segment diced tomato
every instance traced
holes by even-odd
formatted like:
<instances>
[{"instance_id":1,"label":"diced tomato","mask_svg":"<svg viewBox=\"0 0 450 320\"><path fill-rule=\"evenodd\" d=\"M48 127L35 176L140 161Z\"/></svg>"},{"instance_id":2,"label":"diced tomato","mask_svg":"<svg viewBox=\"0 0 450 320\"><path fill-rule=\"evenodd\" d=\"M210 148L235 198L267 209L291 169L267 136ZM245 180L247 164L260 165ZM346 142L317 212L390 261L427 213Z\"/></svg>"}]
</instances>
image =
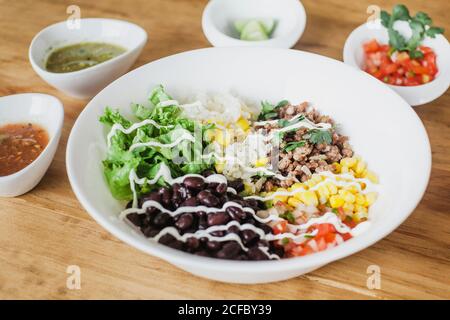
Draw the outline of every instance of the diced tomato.
<instances>
[{"instance_id":1,"label":"diced tomato","mask_svg":"<svg viewBox=\"0 0 450 320\"><path fill-rule=\"evenodd\" d=\"M396 52L388 45L381 45L376 40L372 40L362 46L365 53L365 71L380 80L391 85L406 86L413 86L427 83L433 80L438 71L436 64L436 56L434 52L431 48L422 46L418 49L424 54L424 58L419 58L411 59L407 51L400 52Z\"/></svg>"},{"instance_id":2,"label":"diced tomato","mask_svg":"<svg viewBox=\"0 0 450 320\"><path fill-rule=\"evenodd\" d=\"M349 233L344 233L346 234L341 234L342 237L344 241L346 241L352 238L352 235Z\"/></svg>"},{"instance_id":3,"label":"diced tomato","mask_svg":"<svg viewBox=\"0 0 450 320\"><path fill-rule=\"evenodd\" d=\"M317 239L316 240L318 251L323 251L327 249L327 244L324 238L322 237Z\"/></svg>"},{"instance_id":4,"label":"diced tomato","mask_svg":"<svg viewBox=\"0 0 450 320\"><path fill-rule=\"evenodd\" d=\"M380 47L379 44L376 39L374 39L370 41L369 42L364 44L363 47L365 52L367 53L374 52L378 51Z\"/></svg>"},{"instance_id":5,"label":"diced tomato","mask_svg":"<svg viewBox=\"0 0 450 320\"><path fill-rule=\"evenodd\" d=\"M336 230L333 224L327 223L323 223L316 226L318 231L316 237L322 237L330 233L335 233L336 231Z\"/></svg>"},{"instance_id":6,"label":"diced tomato","mask_svg":"<svg viewBox=\"0 0 450 320\"><path fill-rule=\"evenodd\" d=\"M287 223L289 223L285 220L281 220L283 221L280 221L276 224L274 225L272 229L274 234L278 234L285 233L287 230Z\"/></svg>"}]
</instances>

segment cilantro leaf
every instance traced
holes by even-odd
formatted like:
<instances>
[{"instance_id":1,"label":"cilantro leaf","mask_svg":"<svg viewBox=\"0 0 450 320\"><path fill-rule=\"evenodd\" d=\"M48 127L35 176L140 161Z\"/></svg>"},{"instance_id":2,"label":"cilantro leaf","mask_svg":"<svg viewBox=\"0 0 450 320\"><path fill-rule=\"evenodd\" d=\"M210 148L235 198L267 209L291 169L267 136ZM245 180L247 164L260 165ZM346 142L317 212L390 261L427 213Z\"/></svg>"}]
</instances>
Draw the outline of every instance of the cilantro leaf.
<instances>
[{"instance_id":1,"label":"cilantro leaf","mask_svg":"<svg viewBox=\"0 0 450 320\"><path fill-rule=\"evenodd\" d=\"M301 147L305 145L305 141L301 140L303 141L299 141L291 142L287 143L285 147L284 146L284 151L287 152L294 150L299 147Z\"/></svg>"},{"instance_id":2,"label":"cilantro leaf","mask_svg":"<svg viewBox=\"0 0 450 320\"><path fill-rule=\"evenodd\" d=\"M380 14L380 16L381 22L384 27L389 28L390 18L391 20L391 15L387 12L383 10L382 10Z\"/></svg>"},{"instance_id":3,"label":"cilantro leaf","mask_svg":"<svg viewBox=\"0 0 450 320\"><path fill-rule=\"evenodd\" d=\"M330 144L332 143L332 136L330 131L326 130L313 129L308 132L309 136L310 134L309 141L314 144L319 144L323 143Z\"/></svg>"},{"instance_id":4,"label":"cilantro leaf","mask_svg":"<svg viewBox=\"0 0 450 320\"><path fill-rule=\"evenodd\" d=\"M289 101L285 100L281 100L276 106L272 104L267 101L262 101L261 104L262 108L261 112L258 117L258 120L268 120L276 118L278 114L277 113L276 111L280 108L281 108L289 104Z\"/></svg>"},{"instance_id":5,"label":"cilantro leaf","mask_svg":"<svg viewBox=\"0 0 450 320\"><path fill-rule=\"evenodd\" d=\"M292 224L295 223L295 218L292 212L291 211L287 211L283 214L280 214L279 217L284 219L288 221L288 222Z\"/></svg>"},{"instance_id":6,"label":"cilantro leaf","mask_svg":"<svg viewBox=\"0 0 450 320\"><path fill-rule=\"evenodd\" d=\"M436 38L434 37L437 36L435 35L444 33L444 29L440 27L431 27L426 30L426 35L432 38Z\"/></svg>"},{"instance_id":7,"label":"cilantro leaf","mask_svg":"<svg viewBox=\"0 0 450 320\"><path fill-rule=\"evenodd\" d=\"M400 20L407 21L411 18L409 12L409 11L405 5L400 4L395 6L394 6L392 14L391 21Z\"/></svg>"},{"instance_id":8,"label":"cilantro leaf","mask_svg":"<svg viewBox=\"0 0 450 320\"><path fill-rule=\"evenodd\" d=\"M432 20L429 16L429 15L423 12L419 11L420 12L417 12L414 18L414 19L418 21L423 25L430 25L432 24Z\"/></svg>"}]
</instances>

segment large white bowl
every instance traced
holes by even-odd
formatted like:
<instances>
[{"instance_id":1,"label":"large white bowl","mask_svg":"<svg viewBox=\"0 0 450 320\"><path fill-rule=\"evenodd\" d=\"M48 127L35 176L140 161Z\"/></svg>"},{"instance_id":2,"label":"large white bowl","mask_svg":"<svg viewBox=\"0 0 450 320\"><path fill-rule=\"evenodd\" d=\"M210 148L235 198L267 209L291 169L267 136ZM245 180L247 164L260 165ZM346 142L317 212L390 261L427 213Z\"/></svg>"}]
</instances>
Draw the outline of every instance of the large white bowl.
<instances>
[{"instance_id":1,"label":"large white bowl","mask_svg":"<svg viewBox=\"0 0 450 320\"><path fill-rule=\"evenodd\" d=\"M434 80L426 84L415 86L398 86L385 84L395 91L407 101L410 105L415 106L421 105L432 101L438 98L448 90L450 83L450 46L446 38L442 35L437 35L434 39L429 37L425 38L422 44L432 48L437 56L436 62L438 68L438 72ZM357 28L350 34L345 43L343 51L343 58L345 63L359 69L363 68L364 59L363 44L375 38L379 43L387 44L389 40L386 28L382 26L379 19L374 21L365 23ZM400 21L395 24L398 31L402 33L407 39L411 35L411 30L408 24L404 21Z\"/></svg>"},{"instance_id":2,"label":"large white bowl","mask_svg":"<svg viewBox=\"0 0 450 320\"><path fill-rule=\"evenodd\" d=\"M111 84L96 96L86 107L77 120L70 135L67 148L67 171L73 189L80 202L96 221L120 239L134 247L165 260L196 275L221 281L241 283L260 283L286 279L300 275L366 248L387 235L402 223L414 209L423 195L429 178L431 163L430 147L426 132L420 120L408 104L389 88L374 78L335 60L309 53L291 50L265 48L208 48L182 53L155 61L130 72ZM97 121L106 106L118 107L125 114L129 114L129 102L145 102L151 88L158 84L163 84L171 95L177 98L188 93L209 90L216 91L231 90L247 98L257 101L264 99L275 102L285 98L293 102L310 101L321 111L334 117L341 126L344 133L349 135L354 148L380 176L380 197L371 210L372 225L365 233L333 249L303 257L274 261L245 262L227 261L191 255L148 240L116 218L125 205L113 199L103 178L101 161L105 158L105 140L107 129Z\"/></svg>"},{"instance_id":3,"label":"large white bowl","mask_svg":"<svg viewBox=\"0 0 450 320\"><path fill-rule=\"evenodd\" d=\"M69 96L82 99L91 98L112 81L127 72L136 60L147 41L147 32L138 25L122 20L97 18L80 19L80 29L69 29L67 20L48 26L37 34L33 39L29 48L29 59L33 69L43 80ZM104 42L121 46L126 49L124 53L114 58L86 69L65 73L56 73L47 71L45 67L46 61L52 49L82 42Z\"/></svg>"}]
</instances>

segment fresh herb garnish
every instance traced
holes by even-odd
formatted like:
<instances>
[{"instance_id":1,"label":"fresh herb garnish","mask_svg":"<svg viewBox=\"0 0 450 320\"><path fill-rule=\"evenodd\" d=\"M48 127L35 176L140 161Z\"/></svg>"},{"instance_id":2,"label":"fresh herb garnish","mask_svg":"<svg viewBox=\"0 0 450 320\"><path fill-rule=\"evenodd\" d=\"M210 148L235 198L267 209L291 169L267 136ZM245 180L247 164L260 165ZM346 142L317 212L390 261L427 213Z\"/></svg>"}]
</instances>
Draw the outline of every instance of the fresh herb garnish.
<instances>
[{"instance_id":1,"label":"fresh herb garnish","mask_svg":"<svg viewBox=\"0 0 450 320\"><path fill-rule=\"evenodd\" d=\"M419 58L423 57L423 53L417 49L420 44L426 35L434 39L437 34L441 34L445 31L443 28L432 26L432 20L425 12L417 12L415 16L411 17L408 8L404 5L399 4L394 7L391 14L383 10L380 13L381 24L388 29L389 41L389 45L397 51L408 51L411 58ZM397 21L407 21L412 31L411 37L407 40L396 30L394 28L394 23Z\"/></svg>"},{"instance_id":2,"label":"fresh herb garnish","mask_svg":"<svg viewBox=\"0 0 450 320\"><path fill-rule=\"evenodd\" d=\"M302 115L298 117L297 118L288 120L286 119L282 119L278 120L278 126L281 128L287 127L291 125L293 125L305 119L306 118Z\"/></svg>"},{"instance_id":3,"label":"fresh herb garnish","mask_svg":"<svg viewBox=\"0 0 450 320\"><path fill-rule=\"evenodd\" d=\"M290 240L289 238L283 238L281 241L283 246L284 245L285 245L289 244Z\"/></svg>"},{"instance_id":4,"label":"fresh herb garnish","mask_svg":"<svg viewBox=\"0 0 450 320\"><path fill-rule=\"evenodd\" d=\"M289 101L285 100L281 100L277 105L274 105L266 101L262 101L261 103L262 109L260 114L259 115L258 120L260 121L264 120L268 120L276 118L278 115L277 110L289 104Z\"/></svg>"},{"instance_id":5,"label":"fresh herb garnish","mask_svg":"<svg viewBox=\"0 0 450 320\"><path fill-rule=\"evenodd\" d=\"M332 143L332 135L330 131L326 130L313 129L308 131L308 139L311 143L315 144L319 144L323 143L330 144Z\"/></svg>"},{"instance_id":6,"label":"fresh herb garnish","mask_svg":"<svg viewBox=\"0 0 450 320\"><path fill-rule=\"evenodd\" d=\"M281 214L278 216L286 220L290 223L292 224L295 223L295 218L292 212L291 211L287 211L283 214Z\"/></svg>"},{"instance_id":7,"label":"fresh herb garnish","mask_svg":"<svg viewBox=\"0 0 450 320\"><path fill-rule=\"evenodd\" d=\"M285 147L284 146L284 151L287 152L294 150L299 147L301 147L305 145L305 141L303 140L301 141L296 141L287 143Z\"/></svg>"},{"instance_id":8,"label":"fresh herb garnish","mask_svg":"<svg viewBox=\"0 0 450 320\"><path fill-rule=\"evenodd\" d=\"M315 237L314 235L306 234L305 233L304 238L311 239Z\"/></svg>"}]
</instances>

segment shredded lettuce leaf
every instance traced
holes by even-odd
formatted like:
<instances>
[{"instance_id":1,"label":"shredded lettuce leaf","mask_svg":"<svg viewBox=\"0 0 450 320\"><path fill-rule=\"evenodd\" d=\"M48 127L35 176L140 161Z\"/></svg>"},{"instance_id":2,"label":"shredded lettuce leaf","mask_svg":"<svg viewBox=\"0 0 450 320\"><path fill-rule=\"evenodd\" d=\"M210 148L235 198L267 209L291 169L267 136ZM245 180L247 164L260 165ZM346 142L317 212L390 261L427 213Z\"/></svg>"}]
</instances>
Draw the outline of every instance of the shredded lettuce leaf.
<instances>
[{"instance_id":1,"label":"shredded lettuce leaf","mask_svg":"<svg viewBox=\"0 0 450 320\"><path fill-rule=\"evenodd\" d=\"M140 121L150 119L165 127L158 128L152 125L141 126L127 135L118 129L112 137L110 146L107 151L106 158L103 162L105 179L113 196L120 200L131 200L133 196L129 179L130 171L134 170L139 178L154 179L162 163L166 164L171 170L172 177L177 177L189 173L199 173L211 167L211 161L202 160L200 156L205 146L201 138L206 130L211 129L212 125L203 125L194 121L180 117L181 111L179 105L159 105L164 101L172 100L160 84L152 90L148 99L148 105L132 103L131 110L134 116ZM98 120L109 128L116 124L122 125L125 129L130 127L133 122L121 115L119 111L106 106L104 113ZM140 147L130 151L130 146L136 143L142 143L153 141L163 144L168 144L173 142L184 133L194 135L195 142L184 140L173 148L157 147ZM155 185L144 184L135 186L138 195L144 194L158 187L163 186L167 183L161 177Z\"/></svg>"}]
</instances>

